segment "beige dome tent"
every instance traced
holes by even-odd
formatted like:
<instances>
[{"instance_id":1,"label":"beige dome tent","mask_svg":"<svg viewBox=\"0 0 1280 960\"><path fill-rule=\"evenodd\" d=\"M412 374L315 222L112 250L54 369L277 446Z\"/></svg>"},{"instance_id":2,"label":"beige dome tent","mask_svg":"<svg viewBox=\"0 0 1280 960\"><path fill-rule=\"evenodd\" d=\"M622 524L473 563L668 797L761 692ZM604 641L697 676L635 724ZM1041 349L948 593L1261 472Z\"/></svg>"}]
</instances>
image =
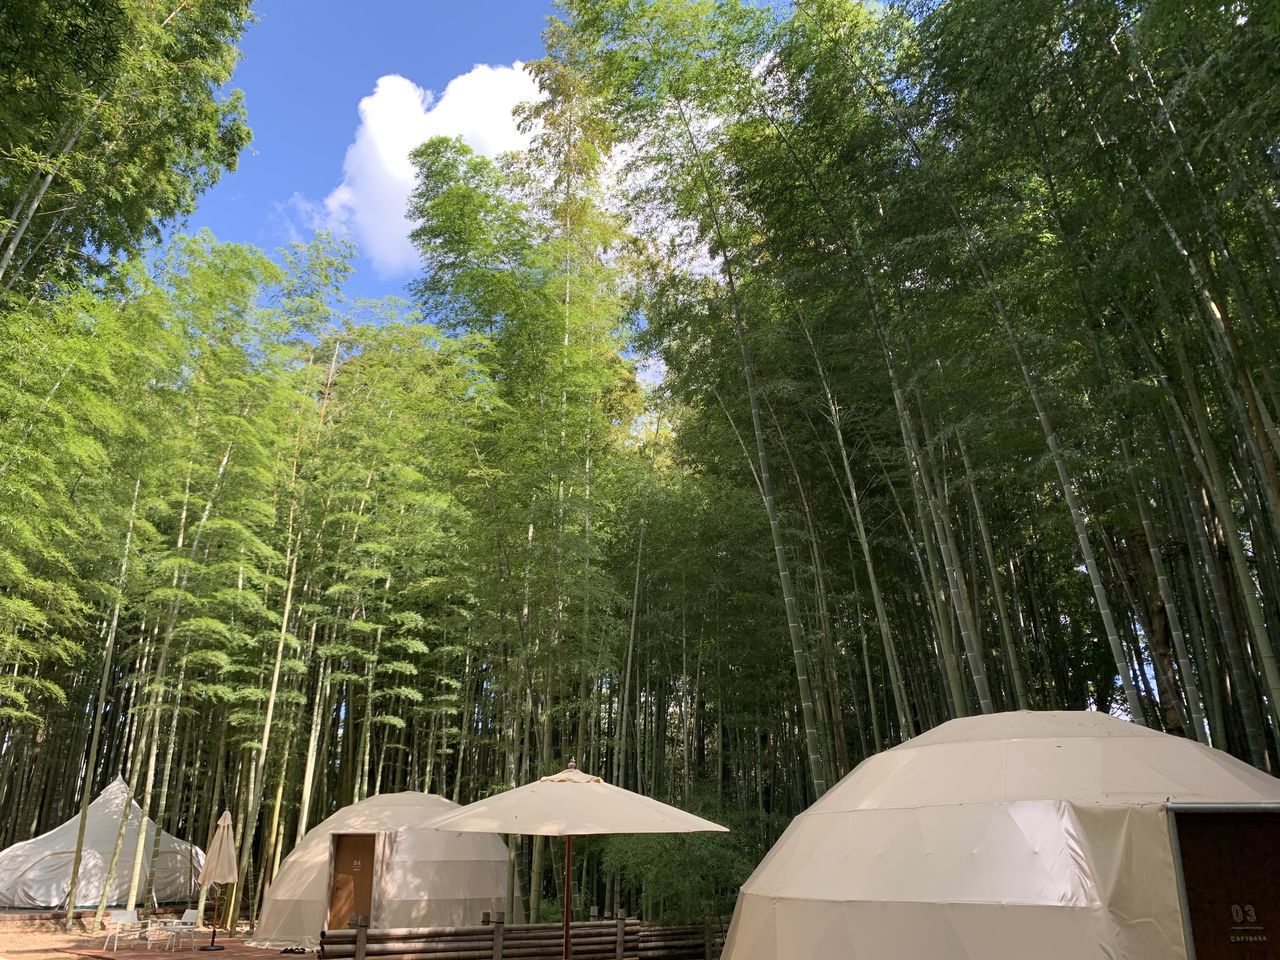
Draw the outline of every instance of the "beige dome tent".
<instances>
[{"instance_id":1,"label":"beige dome tent","mask_svg":"<svg viewBox=\"0 0 1280 960\"><path fill-rule=\"evenodd\" d=\"M427 824L459 806L439 796L413 792L378 795L341 809L308 832L283 862L277 877L266 892L260 916L249 943L266 948L317 947L322 929L347 927L351 915L365 913L374 929L479 924L483 912L505 911L508 863L506 846L497 835L436 831Z\"/></svg>"},{"instance_id":2,"label":"beige dome tent","mask_svg":"<svg viewBox=\"0 0 1280 960\"><path fill-rule=\"evenodd\" d=\"M128 809L128 822L119 863L110 888L109 904L122 904L128 894L134 852L143 818L141 808L130 799L126 783L118 777L88 806L80 872L77 882L76 906L95 906L100 902L122 815ZM78 814L51 831L0 851L0 906L53 908L65 905L69 889L79 822ZM154 899L159 902L174 902L190 898L205 858L201 849L161 831L157 856L152 860L154 823L148 817L141 889L145 889L150 869L155 868Z\"/></svg>"},{"instance_id":3,"label":"beige dome tent","mask_svg":"<svg viewBox=\"0 0 1280 960\"><path fill-rule=\"evenodd\" d=\"M741 889L723 960L1143 960L1185 960L1190 929L1201 960L1224 955L1218 949L1280 940L1280 781L1218 750L1096 713L1015 712L956 720L865 761L793 822ZM1232 957L1278 956L1227 949Z\"/></svg>"}]
</instances>

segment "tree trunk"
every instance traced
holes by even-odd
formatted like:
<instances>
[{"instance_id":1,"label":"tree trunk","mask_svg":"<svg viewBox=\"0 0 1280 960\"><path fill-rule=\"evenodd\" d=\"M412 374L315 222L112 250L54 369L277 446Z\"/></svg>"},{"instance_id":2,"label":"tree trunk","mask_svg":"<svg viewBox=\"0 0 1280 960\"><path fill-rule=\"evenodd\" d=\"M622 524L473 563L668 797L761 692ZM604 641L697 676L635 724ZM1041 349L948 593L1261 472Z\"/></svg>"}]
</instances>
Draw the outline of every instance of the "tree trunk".
<instances>
[{"instance_id":1,"label":"tree trunk","mask_svg":"<svg viewBox=\"0 0 1280 960\"><path fill-rule=\"evenodd\" d=\"M103 664L94 713L85 781L83 787L67 899L65 927L68 932L72 930L87 821L87 810L91 800L90 792L94 782L93 769L99 750L105 705L113 663L113 652L127 575L141 479L140 474L135 484L126 532L120 569L117 579L117 594L114 601L103 654Z\"/></svg>"}]
</instances>

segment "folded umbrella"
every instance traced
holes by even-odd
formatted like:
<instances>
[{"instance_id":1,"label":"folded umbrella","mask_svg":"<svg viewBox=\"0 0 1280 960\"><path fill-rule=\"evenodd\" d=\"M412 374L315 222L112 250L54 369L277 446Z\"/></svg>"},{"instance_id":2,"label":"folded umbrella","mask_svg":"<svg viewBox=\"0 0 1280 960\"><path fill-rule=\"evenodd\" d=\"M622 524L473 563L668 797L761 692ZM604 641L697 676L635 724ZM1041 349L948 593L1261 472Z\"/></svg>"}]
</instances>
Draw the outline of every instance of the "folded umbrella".
<instances>
[{"instance_id":1,"label":"folded umbrella","mask_svg":"<svg viewBox=\"0 0 1280 960\"><path fill-rule=\"evenodd\" d=\"M206 859L198 880L201 886L233 884L238 881L238 873L231 813L225 809L217 822L215 833L206 855ZM200 949L204 950L220 950L224 948L216 944L217 911L220 905L220 897L215 903L215 920L213 924L210 944Z\"/></svg>"}]
</instances>

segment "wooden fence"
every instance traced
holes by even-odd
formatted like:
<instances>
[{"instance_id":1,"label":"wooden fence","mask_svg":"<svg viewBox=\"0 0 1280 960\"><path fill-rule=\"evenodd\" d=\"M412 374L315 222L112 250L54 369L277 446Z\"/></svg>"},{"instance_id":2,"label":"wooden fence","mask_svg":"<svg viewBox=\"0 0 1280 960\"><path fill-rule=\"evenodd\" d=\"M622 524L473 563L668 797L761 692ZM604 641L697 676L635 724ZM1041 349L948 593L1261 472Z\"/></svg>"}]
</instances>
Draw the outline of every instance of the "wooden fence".
<instances>
[{"instance_id":1,"label":"wooden fence","mask_svg":"<svg viewBox=\"0 0 1280 960\"><path fill-rule=\"evenodd\" d=\"M561 924L530 924L506 925L500 912L494 921L475 926L408 928L379 930L362 927L324 931L321 937L320 960L558 960L562 955L563 933ZM614 919L572 923L571 928L572 957L582 960L720 960L724 931L720 923L673 927L654 926L635 919Z\"/></svg>"}]
</instances>

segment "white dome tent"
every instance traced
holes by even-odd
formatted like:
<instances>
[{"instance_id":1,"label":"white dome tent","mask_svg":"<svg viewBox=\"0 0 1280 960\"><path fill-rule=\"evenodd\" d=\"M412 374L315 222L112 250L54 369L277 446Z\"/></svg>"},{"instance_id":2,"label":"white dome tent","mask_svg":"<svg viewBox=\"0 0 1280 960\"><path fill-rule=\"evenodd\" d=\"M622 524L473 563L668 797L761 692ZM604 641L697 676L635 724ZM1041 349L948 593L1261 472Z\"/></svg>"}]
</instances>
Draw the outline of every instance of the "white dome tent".
<instances>
[{"instance_id":1,"label":"white dome tent","mask_svg":"<svg viewBox=\"0 0 1280 960\"><path fill-rule=\"evenodd\" d=\"M1093 712L1016 712L954 720L864 762L794 821L742 887L723 954L724 960L1103 960L1186 960L1191 937L1201 957L1220 955L1212 949L1264 940L1280 944L1280 781L1218 750ZM1276 956L1245 951L1240 956Z\"/></svg>"},{"instance_id":2,"label":"white dome tent","mask_svg":"<svg viewBox=\"0 0 1280 960\"><path fill-rule=\"evenodd\" d=\"M341 809L309 831L287 857L265 895L260 915L248 944L258 947L316 949L322 931L329 927L346 928L350 907L336 908L339 850L344 839L366 840L374 864L364 892L370 900L370 925L377 929L446 925L479 924L483 912L505 911L508 862L507 847L497 835L437 831L427 824L459 806L439 796L415 792L377 795ZM338 914L330 921L331 907Z\"/></svg>"},{"instance_id":3,"label":"white dome tent","mask_svg":"<svg viewBox=\"0 0 1280 960\"><path fill-rule=\"evenodd\" d=\"M79 821L78 814L51 831L0 851L0 907L51 908L64 906L69 890ZM108 904L122 904L126 898L131 877L132 856L143 820L141 808L129 798L128 786L118 777L88 806L80 872L77 882L76 906L95 906L99 905L121 818L128 804L128 821L120 860L110 888ZM190 898L205 857L200 849L161 830L155 860L154 897L157 902L173 902ZM147 817L142 883L145 889L152 863L154 821Z\"/></svg>"}]
</instances>

